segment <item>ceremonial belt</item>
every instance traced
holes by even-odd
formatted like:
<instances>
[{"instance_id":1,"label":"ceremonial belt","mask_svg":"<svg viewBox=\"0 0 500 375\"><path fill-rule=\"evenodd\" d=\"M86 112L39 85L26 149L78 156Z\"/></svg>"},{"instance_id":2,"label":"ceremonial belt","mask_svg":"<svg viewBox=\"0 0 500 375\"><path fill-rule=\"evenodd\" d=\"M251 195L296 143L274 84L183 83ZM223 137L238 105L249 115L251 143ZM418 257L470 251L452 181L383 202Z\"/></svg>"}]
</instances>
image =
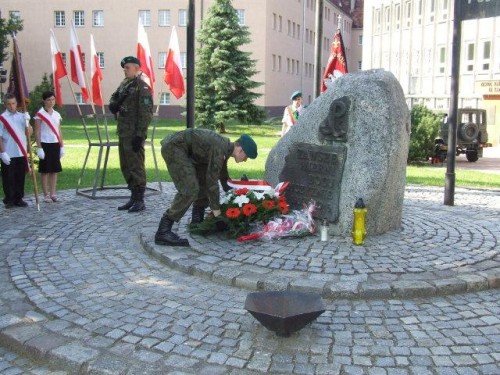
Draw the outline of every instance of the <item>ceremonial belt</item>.
<instances>
[{"instance_id":1,"label":"ceremonial belt","mask_svg":"<svg viewBox=\"0 0 500 375\"><path fill-rule=\"evenodd\" d=\"M56 130L54 126L50 120L40 112L39 112L35 115L41 118L49 127L51 130L55 135L56 136L61 147L63 146L59 133Z\"/></svg>"},{"instance_id":2,"label":"ceremonial belt","mask_svg":"<svg viewBox=\"0 0 500 375\"><path fill-rule=\"evenodd\" d=\"M17 144L24 157L26 160L26 171L29 171L29 167L28 158L27 152L24 146L21 142L19 138L9 123L4 117L3 115L0 115L0 120L4 125L6 129Z\"/></svg>"}]
</instances>

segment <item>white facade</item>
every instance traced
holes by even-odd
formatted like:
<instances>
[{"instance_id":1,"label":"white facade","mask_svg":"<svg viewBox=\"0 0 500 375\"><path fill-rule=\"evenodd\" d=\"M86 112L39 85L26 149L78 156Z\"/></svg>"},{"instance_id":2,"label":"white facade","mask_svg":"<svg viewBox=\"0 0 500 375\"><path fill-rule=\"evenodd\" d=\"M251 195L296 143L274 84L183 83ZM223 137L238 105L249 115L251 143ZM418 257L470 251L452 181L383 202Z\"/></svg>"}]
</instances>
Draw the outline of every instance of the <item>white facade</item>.
<instances>
[{"instance_id":1,"label":"white facade","mask_svg":"<svg viewBox=\"0 0 500 375\"><path fill-rule=\"evenodd\" d=\"M49 29L53 29L62 52L69 56L69 29L72 21L76 21L76 29L82 50L86 57L90 56L90 33L94 36L97 52L101 54L102 60L104 98L106 103L124 75L119 64L122 57L136 54L138 19L143 17L154 64L156 68L155 104L185 105L185 97L178 100L168 94L168 90L163 81L163 63L168 47L172 26L176 26L178 35L183 64L186 63L186 35L188 1L184 0L154 0L143 2L128 0L64 0L45 2L37 0L1 0L0 7L4 18L15 12L24 22L24 30L18 34L18 39L29 90L41 81L43 73L51 74L51 59L49 39ZM315 16L316 0L233 0L232 4L238 12L241 23L249 27L251 42L242 48L251 53L251 58L255 60L257 73L253 79L264 84L255 91L264 94L255 104L271 109L280 109L288 103L290 94L296 90L303 90L306 105L313 100ZM343 35L348 62L350 62L352 21L347 12L330 0L324 0L323 52L322 61L327 62L332 39L337 27L337 16L341 13L343 21ZM195 0L196 27L198 31L214 0ZM68 81L63 81L63 103L74 104ZM4 62L5 67L10 69L10 62ZM73 86L78 95L78 88Z\"/></svg>"},{"instance_id":2,"label":"white facade","mask_svg":"<svg viewBox=\"0 0 500 375\"><path fill-rule=\"evenodd\" d=\"M372 0L365 2L364 19L363 69L383 68L392 72L400 82L410 105L416 102L424 104L429 108L448 112L450 103L451 63L453 28L453 0ZM462 21L459 93L459 107L483 108L488 110L489 142L498 143L500 120L500 95L488 95L481 87L481 82L500 83L500 17L495 17L476 20Z\"/></svg>"}]
</instances>

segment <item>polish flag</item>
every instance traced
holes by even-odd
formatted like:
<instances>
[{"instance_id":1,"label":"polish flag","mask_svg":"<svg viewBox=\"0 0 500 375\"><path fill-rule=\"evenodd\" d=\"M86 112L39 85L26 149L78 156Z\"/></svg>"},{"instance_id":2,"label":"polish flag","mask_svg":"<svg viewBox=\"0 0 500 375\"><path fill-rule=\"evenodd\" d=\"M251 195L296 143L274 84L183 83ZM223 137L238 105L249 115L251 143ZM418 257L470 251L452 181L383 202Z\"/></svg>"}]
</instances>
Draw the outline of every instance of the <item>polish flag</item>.
<instances>
[{"instance_id":1,"label":"polish flag","mask_svg":"<svg viewBox=\"0 0 500 375\"><path fill-rule=\"evenodd\" d=\"M56 100L58 106L62 108L62 94L60 82L60 79L64 78L67 74L64 62L55 37L54 33L52 29L50 29L50 42L52 57L53 86L54 85Z\"/></svg>"},{"instance_id":2,"label":"polish flag","mask_svg":"<svg viewBox=\"0 0 500 375\"><path fill-rule=\"evenodd\" d=\"M93 103L99 106L103 107L103 101L101 87L101 82L103 78L102 72L100 66L99 59L96 52L93 35L91 33L90 37L91 47L90 45L91 51L91 87Z\"/></svg>"},{"instance_id":3,"label":"polish flag","mask_svg":"<svg viewBox=\"0 0 500 375\"><path fill-rule=\"evenodd\" d=\"M153 62L150 51L150 49L147 35L141 20L139 17L138 32L137 57L141 64L141 69L143 73L143 80L150 86L152 93L154 89L155 78Z\"/></svg>"},{"instance_id":4,"label":"polish flag","mask_svg":"<svg viewBox=\"0 0 500 375\"><path fill-rule=\"evenodd\" d=\"M333 40L331 47L330 55L324 73L321 88L321 92L326 91L327 87L325 81L331 80L332 81L342 75L348 73L345 50L340 29L338 29L335 34Z\"/></svg>"},{"instance_id":5,"label":"polish flag","mask_svg":"<svg viewBox=\"0 0 500 375\"><path fill-rule=\"evenodd\" d=\"M183 73L182 68L178 38L175 26L173 26L169 45L169 49L166 57L165 66L164 80L167 85L169 85L171 93L178 99L185 94L185 89Z\"/></svg>"},{"instance_id":6,"label":"polish flag","mask_svg":"<svg viewBox=\"0 0 500 375\"><path fill-rule=\"evenodd\" d=\"M74 24L72 24L70 30L70 54L71 76L72 81L80 87L82 94L83 99L86 104L89 99L88 91L86 85L84 71L85 73L85 69L80 44L79 44Z\"/></svg>"}]
</instances>

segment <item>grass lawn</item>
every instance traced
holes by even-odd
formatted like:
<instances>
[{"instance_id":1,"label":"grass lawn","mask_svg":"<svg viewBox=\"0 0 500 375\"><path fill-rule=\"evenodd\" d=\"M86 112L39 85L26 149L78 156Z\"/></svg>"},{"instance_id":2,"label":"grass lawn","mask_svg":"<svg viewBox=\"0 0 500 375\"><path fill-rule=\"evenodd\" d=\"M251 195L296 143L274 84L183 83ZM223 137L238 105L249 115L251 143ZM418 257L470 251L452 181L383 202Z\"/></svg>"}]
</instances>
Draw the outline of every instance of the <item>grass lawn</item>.
<instances>
[{"instance_id":1,"label":"grass lawn","mask_svg":"<svg viewBox=\"0 0 500 375\"><path fill-rule=\"evenodd\" d=\"M257 159L238 165L231 158L228 165L230 175L234 178L238 178L244 173L250 178L263 179L266 160L271 149L278 142L281 125L246 125L228 124L225 136L235 141L241 133L248 133L255 139L259 147L259 153ZM78 181L88 148L88 144L82 124L80 120L65 121L62 126L66 152L62 161L64 171L58 175L58 190L76 189ZM437 186L444 186L446 169L428 165L422 166L407 166L407 183ZM500 175L491 174L466 170L456 170L456 187L485 188L500 189ZM159 120L156 127L155 141L154 142L161 181L171 181L160 151L160 141L167 135L185 128L185 123L180 120ZM117 147L111 147L104 186L123 185L124 181L119 168L118 152ZM92 147L85 173L81 181L81 187L92 187L97 163L98 147ZM146 147L146 161L148 181L152 182L156 181L151 146ZM115 133L116 125L113 119L108 125L109 133L111 141L118 140ZM89 135L92 140L97 140L96 124L89 120ZM25 191L28 195L33 191L32 178L27 178ZM42 189L37 174L38 190ZM105 134L103 125L101 127L101 135Z\"/></svg>"}]
</instances>

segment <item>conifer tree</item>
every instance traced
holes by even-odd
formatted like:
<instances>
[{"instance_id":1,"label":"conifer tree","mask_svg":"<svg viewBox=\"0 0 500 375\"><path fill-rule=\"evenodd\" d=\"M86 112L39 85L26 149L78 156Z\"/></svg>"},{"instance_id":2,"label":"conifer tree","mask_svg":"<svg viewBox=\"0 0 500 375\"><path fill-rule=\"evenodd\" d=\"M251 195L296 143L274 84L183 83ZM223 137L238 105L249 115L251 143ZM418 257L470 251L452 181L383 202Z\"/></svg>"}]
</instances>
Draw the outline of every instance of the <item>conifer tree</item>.
<instances>
[{"instance_id":1,"label":"conifer tree","mask_svg":"<svg viewBox=\"0 0 500 375\"><path fill-rule=\"evenodd\" d=\"M251 77L256 74L255 61L250 58L250 53L241 51L240 47L250 41L250 33L246 26L239 26L237 12L233 7L230 0L216 0L209 10L198 37L198 41L201 45L198 49L198 58L196 67L195 92L196 124L201 127L216 129L223 133L225 132L225 125L228 120L236 119L245 123L260 123L264 118L264 111L254 104L254 100L262 95L251 91L262 84L252 80Z\"/></svg>"}]
</instances>

